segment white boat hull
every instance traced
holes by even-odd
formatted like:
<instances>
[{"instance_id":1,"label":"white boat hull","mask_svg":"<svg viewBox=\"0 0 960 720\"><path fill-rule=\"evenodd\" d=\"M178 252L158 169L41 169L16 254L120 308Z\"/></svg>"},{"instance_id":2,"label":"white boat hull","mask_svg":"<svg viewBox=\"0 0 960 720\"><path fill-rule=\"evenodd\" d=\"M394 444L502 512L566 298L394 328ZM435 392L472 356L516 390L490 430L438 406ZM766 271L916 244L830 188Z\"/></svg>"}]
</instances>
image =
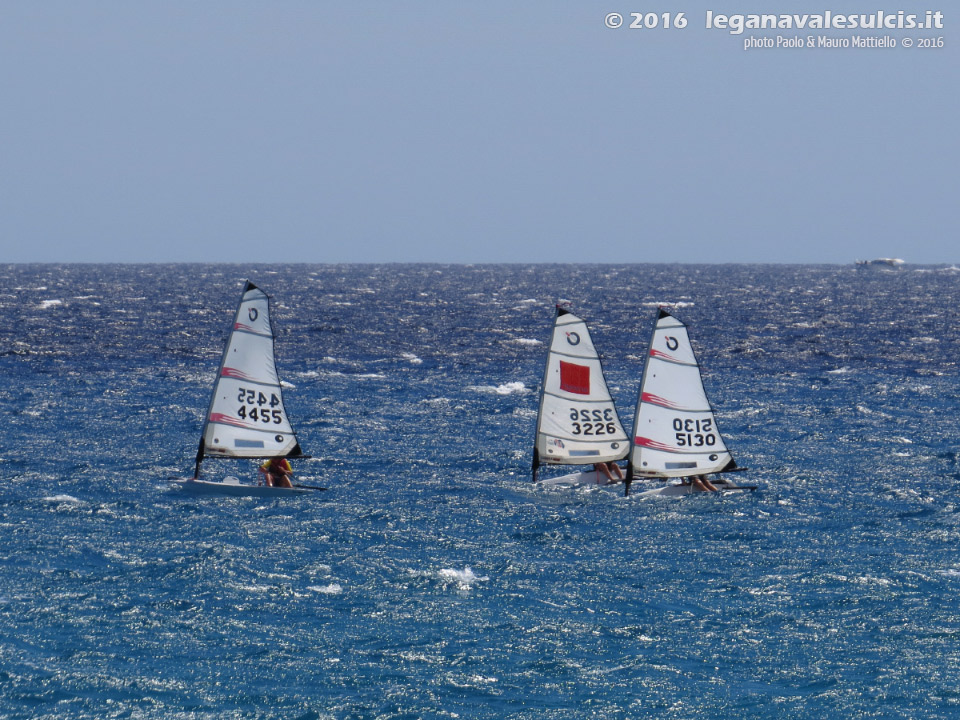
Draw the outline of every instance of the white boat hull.
<instances>
[{"instance_id":1,"label":"white boat hull","mask_svg":"<svg viewBox=\"0 0 960 720\"><path fill-rule=\"evenodd\" d=\"M180 489L193 494L239 496L262 497L283 497L308 493L310 489L293 487L294 488L275 487L242 483L237 477L229 476L220 481L211 481L188 478L178 479L174 482Z\"/></svg>"},{"instance_id":2,"label":"white boat hull","mask_svg":"<svg viewBox=\"0 0 960 720\"><path fill-rule=\"evenodd\" d=\"M643 498L656 497L675 497L696 494L702 494L709 491L700 490L691 484L672 483L646 490L640 490L638 486L639 481L635 479L632 485L630 495ZM737 486L724 479L710 480L720 493L736 491L751 491L756 490L756 486Z\"/></svg>"},{"instance_id":3,"label":"white boat hull","mask_svg":"<svg viewBox=\"0 0 960 720\"><path fill-rule=\"evenodd\" d=\"M683 484L676 482L668 484L657 481L634 479L631 488L630 496L651 498L656 497L676 497L705 492L689 484ZM622 480L611 483L607 477L598 471L591 470L564 475L539 481L539 485L550 487L554 486L567 487L597 486L602 487L622 487ZM719 492L751 491L756 490L756 486L737 486L721 477L711 481ZM658 486L647 489L642 488L652 482L658 482Z\"/></svg>"},{"instance_id":4,"label":"white boat hull","mask_svg":"<svg viewBox=\"0 0 960 720\"><path fill-rule=\"evenodd\" d=\"M546 479L537 482L542 486L562 486L566 487L583 486L606 486L623 483L620 481L614 481L613 483L601 472L594 470L589 470Z\"/></svg>"}]
</instances>

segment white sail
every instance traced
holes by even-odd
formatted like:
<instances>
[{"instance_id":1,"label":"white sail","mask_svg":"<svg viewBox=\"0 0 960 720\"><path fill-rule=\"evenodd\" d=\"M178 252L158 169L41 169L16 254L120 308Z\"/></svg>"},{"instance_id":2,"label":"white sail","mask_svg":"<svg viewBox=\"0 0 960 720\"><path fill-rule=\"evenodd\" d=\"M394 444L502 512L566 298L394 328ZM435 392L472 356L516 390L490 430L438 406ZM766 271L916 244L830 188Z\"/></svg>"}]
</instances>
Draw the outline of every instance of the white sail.
<instances>
[{"instance_id":1,"label":"white sail","mask_svg":"<svg viewBox=\"0 0 960 720\"><path fill-rule=\"evenodd\" d=\"M628 438L622 426L605 381L600 361L584 320L558 307L541 391L534 458L534 469L540 464L567 464L578 465L619 460L625 457L630 448Z\"/></svg>"},{"instance_id":2,"label":"white sail","mask_svg":"<svg viewBox=\"0 0 960 720\"><path fill-rule=\"evenodd\" d=\"M685 325L661 308L654 330L643 374L634 421L631 461L632 475L643 477L682 477L713 473L732 469L736 466L718 429L712 408L705 394L699 367Z\"/></svg>"},{"instance_id":3,"label":"white sail","mask_svg":"<svg viewBox=\"0 0 960 720\"><path fill-rule=\"evenodd\" d=\"M280 383L274 360L274 335L270 319L268 295L248 281L243 293L222 358L206 418L197 460L197 468L203 456L256 458L282 456L292 457L301 455L299 444L284 407Z\"/></svg>"}]
</instances>

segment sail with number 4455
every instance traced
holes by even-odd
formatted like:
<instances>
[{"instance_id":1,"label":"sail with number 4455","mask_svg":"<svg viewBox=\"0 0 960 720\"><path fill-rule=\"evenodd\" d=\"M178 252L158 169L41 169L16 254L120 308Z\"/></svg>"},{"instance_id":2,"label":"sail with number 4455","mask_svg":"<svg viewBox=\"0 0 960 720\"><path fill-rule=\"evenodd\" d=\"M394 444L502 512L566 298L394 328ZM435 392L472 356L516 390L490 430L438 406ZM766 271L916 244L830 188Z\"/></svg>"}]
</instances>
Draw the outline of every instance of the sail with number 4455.
<instances>
[{"instance_id":1,"label":"sail with number 4455","mask_svg":"<svg viewBox=\"0 0 960 720\"><path fill-rule=\"evenodd\" d=\"M200 463L204 457L260 458L279 457L302 457L301 449L284 407L281 387L274 356L274 334L270 318L269 297L249 280L244 289L221 360L204 424L197 456L195 477L199 476Z\"/></svg>"}]
</instances>

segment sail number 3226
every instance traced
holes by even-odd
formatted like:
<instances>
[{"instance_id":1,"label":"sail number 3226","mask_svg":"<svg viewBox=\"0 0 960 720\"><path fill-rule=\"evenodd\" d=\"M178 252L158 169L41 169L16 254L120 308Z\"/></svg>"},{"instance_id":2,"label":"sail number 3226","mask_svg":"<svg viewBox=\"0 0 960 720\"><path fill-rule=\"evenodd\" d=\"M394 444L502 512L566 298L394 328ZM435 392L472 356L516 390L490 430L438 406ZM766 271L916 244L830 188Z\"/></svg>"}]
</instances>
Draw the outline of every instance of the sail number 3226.
<instances>
[{"instance_id":1,"label":"sail number 3226","mask_svg":"<svg viewBox=\"0 0 960 720\"><path fill-rule=\"evenodd\" d=\"M611 434L615 434L617 430L612 409L601 410L597 409L591 410L570 408L570 419L572 423L572 434L588 436Z\"/></svg>"},{"instance_id":2,"label":"sail number 3226","mask_svg":"<svg viewBox=\"0 0 960 720\"><path fill-rule=\"evenodd\" d=\"M238 402L242 403L238 411L238 416L242 419L269 424L283 424L282 409L269 409L282 405L276 393L271 393L269 398L261 391L239 388Z\"/></svg>"},{"instance_id":3,"label":"sail number 3226","mask_svg":"<svg viewBox=\"0 0 960 720\"><path fill-rule=\"evenodd\" d=\"M716 444L716 436L713 432L713 419L700 420L676 418L672 421L678 447L695 447L712 446Z\"/></svg>"}]
</instances>

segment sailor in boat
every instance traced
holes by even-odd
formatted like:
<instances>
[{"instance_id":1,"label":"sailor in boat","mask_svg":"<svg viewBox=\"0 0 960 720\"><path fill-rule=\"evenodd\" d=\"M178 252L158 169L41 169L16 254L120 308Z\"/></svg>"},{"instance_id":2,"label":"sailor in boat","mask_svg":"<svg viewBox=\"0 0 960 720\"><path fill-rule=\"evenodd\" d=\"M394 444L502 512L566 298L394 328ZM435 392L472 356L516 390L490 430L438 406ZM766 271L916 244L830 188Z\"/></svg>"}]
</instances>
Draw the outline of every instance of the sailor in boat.
<instances>
[{"instance_id":1,"label":"sailor in boat","mask_svg":"<svg viewBox=\"0 0 960 720\"><path fill-rule=\"evenodd\" d=\"M624 475L619 465L615 462L599 462L594 464L594 470L607 478L607 484L615 484L624 481Z\"/></svg>"},{"instance_id":2,"label":"sailor in boat","mask_svg":"<svg viewBox=\"0 0 960 720\"><path fill-rule=\"evenodd\" d=\"M709 480L706 475L700 475L698 476L694 476L684 479L684 484L692 484L695 489L705 492L717 492L718 490Z\"/></svg>"},{"instance_id":3,"label":"sailor in boat","mask_svg":"<svg viewBox=\"0 0 960 720\"><path fill-rule=\"evenodd\" d=\"M291 488L292 469L287 459L283 457L274 457L263 463L258 469L261 474L266 485L272 487L280 487Z\"/></svg>"}]
</instances>

